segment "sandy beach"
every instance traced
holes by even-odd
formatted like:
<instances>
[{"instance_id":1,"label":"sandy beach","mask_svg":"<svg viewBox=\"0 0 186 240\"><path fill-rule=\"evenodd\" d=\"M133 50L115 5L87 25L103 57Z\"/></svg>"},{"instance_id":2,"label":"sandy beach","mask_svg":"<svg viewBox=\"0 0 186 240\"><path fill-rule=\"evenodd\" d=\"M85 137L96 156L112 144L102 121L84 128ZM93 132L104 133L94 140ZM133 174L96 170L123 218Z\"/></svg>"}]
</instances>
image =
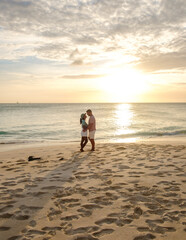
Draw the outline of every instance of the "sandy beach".
<instances>
[{"instance_id":1,"label":"sandy beach","mask_svg":"<svg viewBox=\"0 0 186 240\"><path fill-rule=\"evenodd\" d=\"M132 143L114 143L112 144L98 144L95 152L89 152L88 146L84 153L79 153L79 144L73 145L44 146L5 151L0 153L0 239L5 240L31 239L54 240L124 240L175 239L184 240L186 235L186 145L182 144ZM28 161L28 156L40 157L40 160Z\"/></svg>"}]
</instances>

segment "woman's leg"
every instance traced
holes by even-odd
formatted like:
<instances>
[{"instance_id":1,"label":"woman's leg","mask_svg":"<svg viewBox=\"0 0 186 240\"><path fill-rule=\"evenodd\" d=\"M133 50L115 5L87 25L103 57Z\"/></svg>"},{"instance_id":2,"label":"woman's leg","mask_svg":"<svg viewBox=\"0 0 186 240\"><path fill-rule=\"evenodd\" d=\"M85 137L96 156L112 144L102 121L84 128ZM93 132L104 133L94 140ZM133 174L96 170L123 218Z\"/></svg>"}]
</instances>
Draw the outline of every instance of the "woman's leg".
<instances>
[{"instance_id":1,"label":"woman's leg","mask_svg":"<svg viewBox=\"0 0 186 240\"><path fill-rule=\"evenodd\" d=\"M80 145L81 147L80 151L83 151L84 140L82 136L81 141Z\"/></svg>"},{"instance_id":2,"label":"woman's leg","mask_svg":"<svg viewBox=\"0 0 186 240\"><path fill-rule=\"evenodd\" d=\"M87 137L82 137L81 142L81 149L79 150L84 151L83 149L87 143L88 141Z\"/></svg>"},{"instance_id":3,"label":"woman's leg","mask_svg":"<svg viewBox=\"0 0 186 240\"><path fill-rule=\"evenodd\" d=\"M84 137L83 149L85 147L88 142L88 138L86 137Z\"/></svg>"}]
</instances>

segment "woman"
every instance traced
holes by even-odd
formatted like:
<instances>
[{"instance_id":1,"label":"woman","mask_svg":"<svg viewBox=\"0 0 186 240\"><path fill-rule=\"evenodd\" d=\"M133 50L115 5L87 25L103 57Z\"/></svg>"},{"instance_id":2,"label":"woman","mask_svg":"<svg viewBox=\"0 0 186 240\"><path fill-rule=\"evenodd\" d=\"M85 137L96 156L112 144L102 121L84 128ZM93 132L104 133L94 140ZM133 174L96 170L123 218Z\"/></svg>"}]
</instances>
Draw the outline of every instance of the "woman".
<instances>
[{"instance_id":1,"label":"woman","mask_svg":"<svg viewBox=\"0 0 186 240\"><path fill-rule=\"evenodd\" d=\"M85 147L88 141L87 134L87 128L88 126L85 120L86 120L87 117L86 114L82 113L84 114L81 114L80 120L80 124L82 125L81 137L81 141L80 145L81 147L80 151L83 152L84 152L83 148Z\"/></svg>"}]
</instances>

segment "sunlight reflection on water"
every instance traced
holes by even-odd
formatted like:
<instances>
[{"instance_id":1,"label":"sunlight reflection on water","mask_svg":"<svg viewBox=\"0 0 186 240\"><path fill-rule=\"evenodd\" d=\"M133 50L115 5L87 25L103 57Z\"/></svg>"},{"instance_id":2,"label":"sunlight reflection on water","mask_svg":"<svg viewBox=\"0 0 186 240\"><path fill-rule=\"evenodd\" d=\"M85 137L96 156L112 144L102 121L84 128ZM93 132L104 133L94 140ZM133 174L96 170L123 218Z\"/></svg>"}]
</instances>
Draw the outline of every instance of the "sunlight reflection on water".
<instances>
[{"instance_id":1,"label":"sunlight reflection on water","mask_svg":"<svg viewBox=\"0 0 186 240\"><path fill-rule=\"evenodd\" d=\"M115 135L120 136L135 133L135 131L131 129L130 128L131 125L133 120L134 114L132 110L132 108L131 104L118 104L116 108L115 114L115 118L116 130ZM136 140L136 138L130 138L130 141L135 142ZM121 139L126 141L128 140L129 142L129 139ZM120 139L116 139L120 141L122 140Z\"/></svg>"}]
</instances>

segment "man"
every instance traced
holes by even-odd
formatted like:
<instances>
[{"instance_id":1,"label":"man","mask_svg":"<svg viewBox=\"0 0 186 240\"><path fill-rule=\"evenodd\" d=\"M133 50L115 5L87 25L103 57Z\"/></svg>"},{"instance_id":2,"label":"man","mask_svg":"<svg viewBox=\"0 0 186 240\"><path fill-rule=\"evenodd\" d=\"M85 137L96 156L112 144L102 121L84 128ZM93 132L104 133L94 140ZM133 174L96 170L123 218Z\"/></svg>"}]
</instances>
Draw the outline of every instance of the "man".
<instances>
[{"instance_id":1,"label":"man","mask_svg":"<svg viewBox=\"0 0 186 240\"><path fill-rule=\"evenodd\" d=\"M93 115L91 110L89 109L86 111L88 116L89 116L88 128L89 132L89 139L91 143L92 147L91 151L95 151L95 143L94 138L96 130L96 121L94 115Z\"/></svg>"}]
</instances>

